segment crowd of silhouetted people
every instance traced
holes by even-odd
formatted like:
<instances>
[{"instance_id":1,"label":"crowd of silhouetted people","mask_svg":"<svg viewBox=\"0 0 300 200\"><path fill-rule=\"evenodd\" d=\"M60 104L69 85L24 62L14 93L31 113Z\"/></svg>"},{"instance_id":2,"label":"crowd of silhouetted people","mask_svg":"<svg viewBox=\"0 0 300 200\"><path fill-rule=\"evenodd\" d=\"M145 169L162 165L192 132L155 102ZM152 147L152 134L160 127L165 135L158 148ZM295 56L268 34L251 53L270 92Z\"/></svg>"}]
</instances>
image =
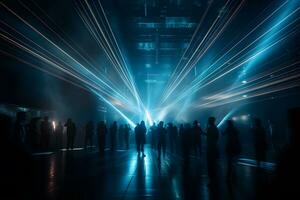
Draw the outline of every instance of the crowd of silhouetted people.
<instances>
[{"instance_id":1,"label":"crowd of silhouetted people","mask_svg":"<svg viewBox=\"0 0 300 200\"><path fill-rule=\"evenodd\" d=\"M103 154L107 146L110 151L115 151L118 143L122 148L129 149L130 141L130 135L134 135L136 146L138 156L146 157L144 150L147 138L152 149L157 152L157 158L160 162L166 155L167 149L170 154L182 157L185 164L188 164L191 156L195 156L199 158L205 158L210 184L215 184L218 174L218 160L221 151L226 155L227 171L227 176L228 180L234 179L236 175L234 166L238 158L242 151L243 146L240 141L240 132L233 120L227 120L225 124L225 128L219 129L216 125L216 117L209 117L205 128L196 120L191 124L187 123L178 125L171 123L166 124L162 121L147 128L144 121L136 124L136 126L131 128L129 124L120 124L119 126L115 120L109 127L103 120L96 124L89 120L84 127L84 148L90 147L94 147L94 136L97 135L97 141L100 154ZM14 121L9 116L1 115L2 142L6 143L4 146L11 144L17 146L23 143L29 142L32 148L44 151L49 150L50 146L50 141L54 141L54 148L59 149L63 147L63 136L66 132L66 149L74 149L74 142L78 131L76 125L70 118L65 123L59 122L55 124L46 117L42 119L32 118L29 124L24 125L24 112L17 115ZM281 193L277 195L291 195L288 191L296 192L297 188L293 185L289 179L295 179L294 174L299 174L299 163L297 158L299 150L300 118L300 108L289 109L288 116L288 123L290 139L286 149L282 150L280 158L277 167L276 175L273 182L269 185L269 189L277 188ZM265 161L268 147L267 132L259 118L253 118L250 130L253 140L252 144L258 168L261 168L264 161ZM220 149L219 141L220 137L224 137L224 149ZM108 145L106 141L110 141Z\"/></svg>"},{"instance_id":2,"label":"crowd of silhouetted people","mask_svg":"<svg viewBox=\"0 0 300 200\"><path fill-rule=\"evenodd\" d=\"M48 116L42 117L35 117L31 119L29 123L26 123L25 115L24 111L16 114L16 119L11 125L9 136L8 136L10 140L32 152L41 152L64 149L71 150L75 148L75 141L78 136L83 134L83 144L78 144L77 147L83 146L85 149L91 147L96 147L98 142L99 152L103 153L107 145L113 152L116 148L117 140L118 139L119 146L125 147L125 149L129 149L129 137L132 130L128 124L122 124L118 127L117 122L113 122L109 128L103 120L96 124L91 120L87 122L84 126L79 128L71 118L67 119L65 123L60 121L56 124L54 121L50 121ZM109 145L107 144L107 140L111 141Z\"/></svg>"}]
</instances>

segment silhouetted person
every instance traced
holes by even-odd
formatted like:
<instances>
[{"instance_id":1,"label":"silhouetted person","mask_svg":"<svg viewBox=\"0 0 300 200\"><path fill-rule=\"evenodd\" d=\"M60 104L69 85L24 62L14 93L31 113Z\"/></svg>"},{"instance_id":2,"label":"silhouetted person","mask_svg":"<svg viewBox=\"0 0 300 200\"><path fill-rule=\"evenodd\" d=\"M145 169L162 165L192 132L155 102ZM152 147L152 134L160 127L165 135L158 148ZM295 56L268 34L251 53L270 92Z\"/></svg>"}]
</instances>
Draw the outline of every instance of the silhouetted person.
<instances>
[{"instance_id":1,"label":"silhouetted person","mask_svg":"<svg viewBox=\"0 0 300 200\"><path fill-rule=\"evenodd\" d=\"M203 132L197 120L196 119L193 123L192 130L193 146L195 154L196 155L198 155L198 152L201 157L202 150L202 146L201 135L203 135Z\"/></svg>"},{"instance_id":2,"label":"silhouetted person","mask_svg":"<svg viewBox=\"0 0 300 200\"><path fill-rule=\"evenodd\" d=\"M129 137L131 128L130 128L129 124L125 124L124 127L124 138L125 144L127 151L129 148Z\"/></svg>"},{"instance_id":3,"label":"silhouetted person","mask_svg":"<svg viewBox=\"0 0 300 200\"><path fill-rule=\"evenodd\" d=\"M227 178L228 180L235 179L235 173L234 164L236 160L237 156L239 156L239 155L241 151L241 146L239 138L239 133L232 120L227 120L227 126L224 132L225 139L226 139L225 145L225 149L227 160Z\"/></svg>"},{"instance_id":4,"label":"silhouetted person","mask_svg":"<svg viewBox=\"0 0 300 200\"><path fill-rule=\"evenodd\" d=\"M170 121L170 123L168 123L166 128L167 132L168 139L168 143L171 153L173 153L173 147L174 149L173 145L172 134L173 125Z\"/></svg>"},{"instance_id":5,"label":"silhouetted person","mask_svg":"<svg viewBox=\"0 0 300 200\"><path fill-rule=\"evenodd\" d=\"M161 160L161 152L163 152L163 157L165 157L166 147L167 134L167 130L164 127L164 123L161 121L160 121L157 128L158 145L158 160Z\"/></svg>"},{"instance_id":6,"label":"silhouetted person","mask_svg":"<svg viewBox=\"0 0 300 200\"><path fill-rule=\"evenodd\" d=\"M180 132L182 143L182 152L184 160L184 164L186 168L189 164L189 157L191 145L193 144L192 135L191 125L189 123L185 123L187 124L181 125L180 130L181 134Z\"/></svg>"},{"instance_id":7,"label":"silhouetted person","mask_svg":"<svg viewBox=\"0 0 300 200\"><path fill-rule=\"evenodd\" d=\"M0 146L1 150L0 153L9 157L9 155L7 151L5 151L9 148L13 148L9 146L11 145L15 145L14 137L13 139L12 136L14 129L13 125L16 126L13 124L13 120L10 116L0 113L0 128L1 132L0 137Z\"/></svg>"},{"instance_id":8,"label":"silhouetted person","mask_svg":"<svg viewBox=\"0 0 300 200\"><path fill-rule=\"evenodd\" d=\"M76 126L74 122L73 122L71 118L69 118L65 124L67 136L67 150L72 149L74 148L74 144L76 133Z\"/></svg>"},{"instance_id":9,"label":"silhouetted person","mask_svg":"<svg viewBox=\"0 0 300 200\"><path fill-rule=\"evenodd\" d=\"M218 145L219 131L215 124L216 119L213 117L209 117L208 121L206 134L207 136L207 161L208 175L210 179L210 185L214 185L216 184L217 172L217 159L219 155L218 149Z\"/></svg>"},{"instance_id":10,"label":"silhouetted person","mask_svg":"<svg viewBox=\"0 0 300 200\"><path fill-rule=\"evenodd\" d=\"M47 150L49 149L50 141L51 134L53 133L53 129L51 128L53 128L51 122L50 122L48 117L47 116L43 118L45 119L41 122L41 138L42 148L43 150Z\"/></svg>"},{"instance_id":11,"label":"silhouetted person","mask_svg":"<svg viewBox=\"0 0 300 200\"><path fill-rule=\"evenodd\" d=\"M59 150L57 149L62 148L63 140L63 127L62 122L59 122L57 126L55 128L54 132L55 140L55 144L56 150Z\"/></svg>"},{"instance_id":12,"label":"silhouetted person","mask_svg":"<svg viewBox=\"0 0 300 200\"><path fill-rule=\"evenodd\" d=\"M107 131L107 127L104 121L100 121L100 123L98 123L97 130L98 139L99 151L100 153L104 153L105 146L106 136L108 129Z\"/></svg>"},{"instance_id":13,"label":"silhouetted person","mask_svg":"<svg viewBox=\"0 0 300 200\"><path fill-rule=\"evenodd\" d=\"M151 141L151 147L152 149L157 148L157 127L155 123L152 123L154 124L150 127Z\"/></svg>"},{"instance_id":14,"label":"silhouetted person","mask_svg":"<svg viewBox=\"0 0 300 200\"><path fill-rule=\"evenodd\" d=\"M38 122L40 118L36 117L30 120L29 127L30 141L31 147L33 151L37 151L39 148L39 137Z\"/></svg>"},{"instance_id":15,"label":"silhouetted person","mask_svg":"<svg viewBox=\"0 0 300 200\"><path fill-rule=\"evenodd\" d=\"M261 167L261 163L263 160L264 162L266 158L267 144L266 137L266 132L262 125L261 120L257 118L256 117L253 121L253 126L251 130L251 131L253 135L255 152L255 155L258 167Z\"/></svg>"},{"instance_id":16,"label":"silhouetted person","mask_svg":"<svg viewBox=\"0 0 300 200\"><path fill-rule=\"evenodd\" d=\"M268 191L269 193L265 196L271 199L300 199L299 181L300 175L299 171L300 167L299 157L300 147L300 107L296 107L288 110L287 116L289 132L289 143L280 157L278 161L274 179L271 186Z\"/></svg>"},{"instance_id":17,"label":"silhouetted person","mask_svg":"<svg viewBox=\"0 0 300 200\"><path fill-rule=\"evenodd\" d=\"M180 124L178 132L178 137L179 137L178 141L179 139L179 143L181 150L180 148L182 154L183 152L183 138L184 134L183 136L184 131L184 127L183 124Z\"/></svg>"},{"instance_id":18,"label":"silhouetted person","mask_svg":"<svg viewBox=\"0 0 300 200\"><path fill-rule=\"evenodd\" d=\"M93 146L93 142L94 130L94 125L92 121L90 121L86 124L85 131L85 143L84 147L86 150L88 143L91 146Z\"/></svg>"},{"instance_id":19,"label":"silhouetted person","mask_svg":"<svg viewBox=\"0 0 300 200\"><path fill-rule=\"evenodd\" d=\"M177 127L172 124L174 123L169 123L167 128L167 132L169 137L170 149L172 154L174 151L175 148L176 150L176 145L178 132Z\"/></svg>"},{"instance_id":20,"label":"silhouetted person","mask_svg":"<svg viewBox=\"0 0 300 200\"><path fill-rule=\"evenodd\" d=\"M31 157L30 152L27 152L24 146L20 145L19 141L15 141L14 134L15 123L13 125L13 120L10 116L0 113L0 151L1 163L0 167L1 175L1 193L2 199L32 199L32 186L34 183L33 178L36 173L34 170L35 165Z\"/></svg>"},{"instance_id":21,"label":"silhouetted person","mask_svg":"<svg viewBox=\"0 0 300 200\"><path fill-rule=\"evenodd\" d=\"M275 121L268 120L268 125L269 133L271 144L273 149L276 154L280 153L282 146L280 145L286 142L284 137L282 137L283 133L279 130L278 123L273 122Z\"/></svg>"},{"instance_id":22,"label":"silhouetted person","mask_svg":"<svg viewBox=\"0 0 300 200\"><path fill-rule=\"evenodd\" d=\"M118 129L117 123L118 122L114 121L110 128L110 150L113 151L115 150L116 141L116 137Z\"/></svg>"},{"instance_id":23,"label":"silhouetted person","mask_svg":"<svg viewBox=\"0 0 300 200\"><path fill-rule=\"evenodd\" d=\"M118 139L119 147L122 148L123 146L124 132L124 126L122 123L119 127L118 132Z\"/></svg>"},{"instance_id":24,"label":"silhouetted person","mask_svg":"<svg viewBox=\"0 0 300 200\"><path fill-rule=\"evenodd\" d=\"M14 124L13 139L13 141L17 143L19 145L24 145L25 141L26 133L25 127L26 113L24 112L18 112L16 116L16 120Z\"/></svg>"},{"instance_id":25,"label":"silhouetted person","mask_svg":"<svg viewBox=\"0 0 300 200\"><path fill-rule=\"evenodd\" d=\"M135 140L136 144L136 148L138 155L139 153L139 142L138 133L140 124L138 123L137 123L134 129Z\"/></svg>"},{"instance_id":26,"label":"silhouetted person","mask_svg":"<svg viewBox=\"0 0 300 200\"><path fill-rule=\"evenodd\" d=\"M141 123L136 126L135 129L135 133L137 149L138 154L139 156L142 151L142 155L143 157L145 156L144 151L144 146L146 138L146 134L147 130L145 124L144 120L143 122L142 120Z\"/></svg>"}]
</instances>

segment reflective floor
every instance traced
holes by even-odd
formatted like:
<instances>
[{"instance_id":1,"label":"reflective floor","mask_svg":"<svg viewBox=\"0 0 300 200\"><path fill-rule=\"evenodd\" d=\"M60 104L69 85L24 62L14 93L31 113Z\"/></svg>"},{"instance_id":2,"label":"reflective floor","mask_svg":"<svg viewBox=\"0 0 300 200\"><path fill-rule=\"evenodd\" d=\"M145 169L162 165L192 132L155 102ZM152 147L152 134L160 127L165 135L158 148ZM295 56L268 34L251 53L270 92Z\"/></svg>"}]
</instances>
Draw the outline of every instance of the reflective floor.
<instances>
[{"instance_id":1,"label":"reflective floor","mask_svg":"<svg viewBox=\"0 0 300 200\"><path fill-rule=\"evenodd\" d=\"M181 157L177 155L169 154L159 162L155 151L146 147L146 157L138 157L135 149L125 150L118 150L114 152L106 151L104 155L100 156L95 148L85 150L80 148L72 151L63 151L38 154L33 155L33 162L32 169L33 173L27 181L15 187L12 196L16 194L22 194L22 199L127 199L208 199L255 199L255 195L259 193L262 185L267 182L272 172L272 163L266 163L263 169L259 169L248 159L241 159L236 163L237 175L236 181L229 181L225 178L226 162L221 159L218 164L218 184L215 186L209 186L205 162L205 158L190 157L190 163L185 163Z\"/></svg>"}]
</instances>

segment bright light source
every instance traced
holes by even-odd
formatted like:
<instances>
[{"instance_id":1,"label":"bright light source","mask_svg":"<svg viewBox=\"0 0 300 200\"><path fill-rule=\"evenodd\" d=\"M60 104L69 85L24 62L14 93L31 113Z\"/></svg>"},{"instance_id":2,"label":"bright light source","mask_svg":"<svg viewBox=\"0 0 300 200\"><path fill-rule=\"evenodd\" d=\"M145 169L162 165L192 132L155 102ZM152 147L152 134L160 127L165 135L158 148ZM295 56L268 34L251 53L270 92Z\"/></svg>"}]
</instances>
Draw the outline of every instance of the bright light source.
<instances>
[{"instance_id":1,"label":"bright light source","mask_svg":"<svg viewBox=\"0 0 300 200\"><path fill-rule=\"evenodd\" d=\"M238 118L236 117L232 117L232 118L233 121L237 121Z\"/></svg>"},{"instance_id":2,"label":"bright light source","mask_svg":"<svg viewBox=\"0 0 300 200\"><path fill-rule=\"evenodd\" d=\"M153 121L151 116L148 110L145 110L148 123L150 124L148 125L153 125Z\"/></svg>"},{"instance_id":3,"label":"bright light source","mask_svg":"<svg viewBox=\"0 0 300 200\"><path fill-rule=\"evenodd\" d=\"M147 68L151 68L151 64L145 64L146 69Z\"/></svg>"},{"instance_id":4,"label":"bright light source","mask_svg":"<svg viewBox=\"0 0 300 200\"><path fill-rule=\"evenodd\" d=\"M245 80L243 80L242 83L245 84L248 82Z\"/></svg>"},{"instance_id":5,"label":"bright light source","mask_svg":"<svg viewBox=\"0 0 300 200\"><path fill-rule=\"evenodd\" d=\"M241 96L244 98L247 98L249 96L245 94L246 95Z\"/></svg>"},{"instance_id":6,"label":"bright light source","mask_svg":"<svg viewBox=\"0 0 300 200\"><path fill-rule=\"evenodd\" d=\"M247 115L243 115L242 114L241 119L244 121L248 120L248 116Z\"/></svg>"},{"instance_id":7,"label":"bright light source","mask_svg":"<svg viewBox=\"0 0 300 200\"><path fill-rule=\"evenodd\" d=\"M52 121L53 130L55 130L56 126L56 122L54 121Z\"/></svg>"}]
</instances>

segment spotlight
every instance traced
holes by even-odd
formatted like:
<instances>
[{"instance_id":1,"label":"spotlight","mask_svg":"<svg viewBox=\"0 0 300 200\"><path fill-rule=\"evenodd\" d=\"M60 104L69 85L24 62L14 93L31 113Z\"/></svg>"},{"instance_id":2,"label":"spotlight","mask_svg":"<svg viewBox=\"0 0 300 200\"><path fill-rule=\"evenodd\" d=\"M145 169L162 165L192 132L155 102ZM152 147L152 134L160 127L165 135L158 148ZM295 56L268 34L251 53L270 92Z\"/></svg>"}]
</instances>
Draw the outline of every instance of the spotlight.
<instances>
[{"instance_id":1,"label":"spotlight","mask_svg":"<svg viewBox=\"0 0 300 200\"><path fill-rule=\"evenodd\" d=\"M151 64L145 64L146 69L147 68L151 68Z\"/></svg>"},{"instance_id":2,"label":"spotlight","mask_svg":"<svg viewBox=\"0 0 300 200\"><path fill-rule=\"evenodd\" d=\"M245 80L243 80L242 83L245 84L248 82Z\"/></svg>"},{"instance_id":3,"label":"spotlight","mask_svg":"<svg viewBox=\"0 0 300 200\"><path fill-rule=\"evenodd\" d=\"M52 121L53 130L55 130L56 126L56 122L54 121Z\"/></svg>"},{"instance_id":4,"label":"spotlight","mask_svg":"<svg viewBox=\"0 0 300 200\"><path fill-rule=\"evenodd\" d=\"M232 118L233 121L237 121L238 118L236 117L232 117Z\"/></svg>"},{"instance_id":5,"label":"spotlight","mask_svg":"<svg viewBox=\"0 0 300 200\"><path fill-rule=\"evenodd\" d=\"M241 119L244 121L248 120L248 116L247 115L243 115L242 114Z\"/></svg>"},{"instance_id":6,"label":"spotlight","mask_svg":"<svg viewBox=\"0 0 300 200\"><path fill-rule=\"evenodd\" d=\"M244 98L247 98L249 96L245 94L246 95L241 96Z\"/></svg>"},{"instance_id":7,"label":"spotlight","mask_svg":"<svg viewBox=\"0 0 300 200\"><path fill-rule=\"evenodd\" d=\"M153 125L153 121L151 116L148 110L145 110L146 114L147 122L148 120L149 125Z\"/></svg>"}]
</instances>

